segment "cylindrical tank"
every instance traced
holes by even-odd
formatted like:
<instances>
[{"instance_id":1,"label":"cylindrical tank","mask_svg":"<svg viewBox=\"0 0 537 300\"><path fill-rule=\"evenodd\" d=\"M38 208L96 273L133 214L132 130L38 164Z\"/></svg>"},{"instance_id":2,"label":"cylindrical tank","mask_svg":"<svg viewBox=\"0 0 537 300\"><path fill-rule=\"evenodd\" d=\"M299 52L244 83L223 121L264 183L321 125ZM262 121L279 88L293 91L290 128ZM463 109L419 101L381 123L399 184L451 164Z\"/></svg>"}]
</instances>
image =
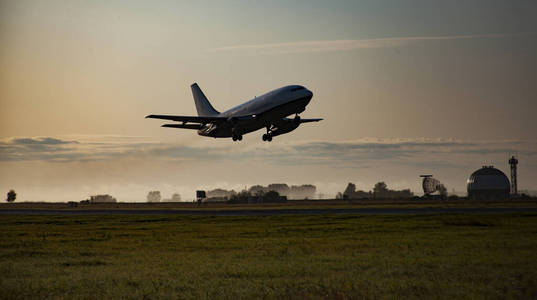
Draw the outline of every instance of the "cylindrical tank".
<instances>
[{"instance_id":1,"label":"cylindrical tank","mask_svg":"<svg viewBox=\"0 0 537 300\"><path fill-rule=\"evenodd\" d=\"M483 166L482 168L472 173L467 182L468 198L472 200L504 200L509 198L510 188L509 178L501 171L491 166Z\"/></svg>"}]
</instances>

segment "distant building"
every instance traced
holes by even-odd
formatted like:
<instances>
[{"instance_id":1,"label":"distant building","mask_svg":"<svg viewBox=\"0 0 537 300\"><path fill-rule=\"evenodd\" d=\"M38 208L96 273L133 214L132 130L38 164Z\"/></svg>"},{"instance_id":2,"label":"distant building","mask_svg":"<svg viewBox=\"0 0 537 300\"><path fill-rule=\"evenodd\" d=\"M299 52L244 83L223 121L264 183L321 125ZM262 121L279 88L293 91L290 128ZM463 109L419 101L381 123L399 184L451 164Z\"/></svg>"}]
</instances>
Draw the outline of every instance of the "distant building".
<instances>
[{"instance_id":1,"label":"distant building","mask_svg":"<svg viewBox=\"0 0 537 300\"><path fill-rule=\"evenodd\" d=\"M206 196L202 197L203 198L229 198L237 193L233 190L227 190L218 188L216 189L210 190L206 192Z\"/></svg>"},{"instance_id":2,"label":"distant building","mask_svg":"<svg viewBox=\"0 0 537 300\"><path fill-rule=\"evenodd\" d=\"M203 199L207 198L206 191L202 190L197 190L196 193L196 198L199 199Z\"/></svg>"},{"instance_id":3,"label":"distant building","mask_svg":"<svg viewBox=\"0 0 537 300\"><path fill-rule=\"evenodd\" d=\"M107 194L103 195L98 195L90 196L89 201L89 203L115 203L117 202L116 198L115 198L110 195Z\"/></svg>"},{"instance_id":4,"label":"distant building","mask_svg":"<svg viewBox=\"0 0 537 300\"><path fill-rule=\"evenodd\" d=\"M517 169L518 159L514 156L512 156L508 161L511 168L511 194L512 192L513 196L517 196L518 194L517 173Z\"/></svg>"},{"instance_id":5,"label":"distant building","mask_svg":"<svg viewBox=\"0 0 537 300\"><path fill-rule=\"evenodd\" d=\"M510 189L510 183L508 177L501 171L491 166L483 166L482 168L472 173L467 182L468 199L473 200L502 200L509 199Z\"/></svg>"},{"instance_id":6,"label":"distant building","mask_svg":"<svg viewBox=\"0 0 537 300\"><path fill-rule=\"evenodd\" d=\"M227 197L206 197L208 198L203 198L202 201L206 203L223 203L229 200L228 199Z\"/></svg>"}]
</instances>

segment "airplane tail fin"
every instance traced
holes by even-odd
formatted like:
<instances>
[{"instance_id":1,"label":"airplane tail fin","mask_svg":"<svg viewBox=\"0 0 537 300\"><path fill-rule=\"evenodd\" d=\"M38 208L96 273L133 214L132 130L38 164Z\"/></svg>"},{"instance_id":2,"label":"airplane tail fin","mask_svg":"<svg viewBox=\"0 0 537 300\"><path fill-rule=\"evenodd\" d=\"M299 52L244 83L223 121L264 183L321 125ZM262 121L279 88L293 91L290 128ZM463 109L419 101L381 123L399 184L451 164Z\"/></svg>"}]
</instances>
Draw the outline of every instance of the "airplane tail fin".
<instances>
[{"instance_id":1,"label":"airplane tail fin","mask_svg":"<svg viewBox=\"0 0 537 300\"><path fill-rule=\"evenodd\" d=\"M214 108L199 87L197 83L195 83L191 85L194 100L198 114L198 116L214 116L219 114L220 113L216 110Z\"/></svg>"}]
</instances>

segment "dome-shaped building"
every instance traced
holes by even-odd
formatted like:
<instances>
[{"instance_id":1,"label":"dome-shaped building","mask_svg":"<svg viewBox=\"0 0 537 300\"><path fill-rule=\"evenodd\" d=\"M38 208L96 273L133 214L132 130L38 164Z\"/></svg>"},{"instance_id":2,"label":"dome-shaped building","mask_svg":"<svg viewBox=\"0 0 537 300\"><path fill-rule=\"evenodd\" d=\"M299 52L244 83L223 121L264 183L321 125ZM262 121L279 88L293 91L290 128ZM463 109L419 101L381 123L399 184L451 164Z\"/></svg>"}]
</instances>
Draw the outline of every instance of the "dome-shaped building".
<instances>
[{"instance_id":1,"label":"dome-shaped building","mask_svg":"<svg viewBox=\"0 0 537 300\"><path fill-rule=\"evenodd\" d=\"M468 199L473 200L504 200L509 198L510 188L510 183L508 177L501 171L491 166L483 166L482 168L472 173L467 182Z\"/></svg>"}]
</instances>

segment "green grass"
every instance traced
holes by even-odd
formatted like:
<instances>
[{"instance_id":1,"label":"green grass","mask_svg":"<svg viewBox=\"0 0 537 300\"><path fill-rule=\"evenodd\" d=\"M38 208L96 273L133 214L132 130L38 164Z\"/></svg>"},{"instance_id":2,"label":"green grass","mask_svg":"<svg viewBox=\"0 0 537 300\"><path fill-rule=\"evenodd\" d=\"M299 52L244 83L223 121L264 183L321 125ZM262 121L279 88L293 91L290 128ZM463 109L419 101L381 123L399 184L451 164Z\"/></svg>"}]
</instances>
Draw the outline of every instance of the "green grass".
<instances>
[{"instance_id":1,"label":"green grass","mask_svg":"<svg viewBox=\"0 0 537 300\"><path fill-rule=\"evenodd\" d=\"M391 298L537 298L537 214L505 215L473 215L387 216L333 215L325 216L217 217L165 216L14 216L4 215L0 217L0 298L115 298L211 298L226 299L249 298Z\"/></svg>"}]
</instances>

